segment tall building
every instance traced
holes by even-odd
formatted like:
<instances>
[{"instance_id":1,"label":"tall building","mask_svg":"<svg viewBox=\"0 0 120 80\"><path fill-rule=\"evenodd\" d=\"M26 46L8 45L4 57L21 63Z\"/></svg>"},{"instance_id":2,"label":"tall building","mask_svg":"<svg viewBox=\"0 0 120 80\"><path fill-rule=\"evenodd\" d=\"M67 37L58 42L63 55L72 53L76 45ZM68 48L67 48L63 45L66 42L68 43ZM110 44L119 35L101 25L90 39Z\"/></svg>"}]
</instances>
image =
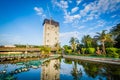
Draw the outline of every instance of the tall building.
<instances>
[{"instance_id":1,"label":"tall building","mask_svg":"<svg viewBox=\"0 0 120 80\"><path fill-rule=\"evenodd\" d=\"M59 43L59 23L51 19L49 20L50 19L45 19L43 23L44 28L43 35L43 45L45 45L49 46L54 47L56 43Z\"/></svg>"}]
</instances>

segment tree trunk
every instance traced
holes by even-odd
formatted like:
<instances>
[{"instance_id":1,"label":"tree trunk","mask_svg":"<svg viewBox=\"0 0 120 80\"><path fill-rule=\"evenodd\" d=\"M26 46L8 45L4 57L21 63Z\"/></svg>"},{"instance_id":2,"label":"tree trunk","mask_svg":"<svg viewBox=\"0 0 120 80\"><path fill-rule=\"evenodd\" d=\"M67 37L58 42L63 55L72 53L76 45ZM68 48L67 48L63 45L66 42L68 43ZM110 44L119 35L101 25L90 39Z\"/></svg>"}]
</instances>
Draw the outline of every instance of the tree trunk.
<instances>
[{"instance_id":1,"label":"tree trunk","mask_svg":"<svg viewBox=\"0 0 120 80\"><path fill-rule=\"evenodd\" d=\"M104 54L106 54L104 42L102 42L102 49Z\"/></svg>"}]
</instances>

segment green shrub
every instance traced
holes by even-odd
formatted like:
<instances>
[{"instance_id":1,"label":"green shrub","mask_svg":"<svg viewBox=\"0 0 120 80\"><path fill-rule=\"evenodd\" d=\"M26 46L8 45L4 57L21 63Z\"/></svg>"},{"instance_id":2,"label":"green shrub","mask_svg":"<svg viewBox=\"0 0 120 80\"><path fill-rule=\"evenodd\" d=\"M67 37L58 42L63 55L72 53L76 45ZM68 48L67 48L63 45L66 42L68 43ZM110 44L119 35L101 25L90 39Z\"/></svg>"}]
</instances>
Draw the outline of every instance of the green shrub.
<instances>
[{"instance_id":1,"label":"green shrub","mask_svg":"<svg viewBox=\"0 0 120 80\"><path fill-rule=\"evenodd\" d=\"M56 53L61 54L62 53L62 49L60 49L56 51L58 52Z\"/></svg>"},{"instance_id":2,"label":"green shrub","mask_svg":"<svg viewBox=\"0 0 120 80\"><path fill-rule=\"evenodd\" d=\"M95 52L95 48L87 48L88 55L89 54L94 54Z\"/></svg>"},{"instance_id":3,"label":"green shrub","mask_svg":"<svg viewBox=\"0 0 120 80\"><path fill-rule=\"evenodd\" d=\"M86 48L81 48L82 55L83 54L85 54Z\"/></svg>"},{"instance_id":4,"label":"green shrub","mask_svg":"<svg viewBox=\"0 0 120 80\"><path fill-rule=\"evenodd\" d=\"M119 58L119 54L117 53L113 53L113 57L115 58Z\"/></svg>"},{"instance_id":5,"label":"green shrub","mask_svg":"<svg viewBox=\"0 0 120 80\"><path fill-rule=\"evenodd\" d=\"M117 51L117 52L119 55L120 58L120 47Z\"/></svg>"},{"instance_id":6,"label":"green shrub","mask_svg":"<svg viewBox=\"0 0 120 80\"><path fill-rule=\"evenodd\" d=\"M120 56L118 52L120 51L116 48L106 48L106 52L108 57L120 58L118 57Z\"/></svg>"},{"instance_id":7,"label":"green shrub","mask_svg":"<svg viewBox=\"0 0 120 80\"><path fill-rule=\"evenodd\" d=\"M68 54L71 54L72 52L71 48L70 50L69 48L67 51Z\"/></svg>"},{"instance_id":8,"label":"green shrub","mask_svg":"<svg viewBox=\"0 0 120 80\"><path fill-rule=\"evenodd\" d=\"M49 54L51 52L51 48L47 46L42 46L40 49L43 55L44 54Z\"/></svg>"}]
</instances>

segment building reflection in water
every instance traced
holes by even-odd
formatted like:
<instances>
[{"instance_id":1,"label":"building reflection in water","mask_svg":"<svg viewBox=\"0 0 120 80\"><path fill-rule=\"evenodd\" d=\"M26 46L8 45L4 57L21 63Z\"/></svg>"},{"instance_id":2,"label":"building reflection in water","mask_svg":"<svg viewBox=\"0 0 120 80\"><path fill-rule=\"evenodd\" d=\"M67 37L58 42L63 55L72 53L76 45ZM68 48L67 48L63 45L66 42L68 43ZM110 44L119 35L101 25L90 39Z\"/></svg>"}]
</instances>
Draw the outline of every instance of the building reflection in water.
<instances>
[{"instance_id":1,"label":"building reflection in water","mask_svg":"<svg viewBox=\"0 0 120 80\"><path fill-rule=\"evenodd\" d=\"M51 60L44 63L41 67L42 70L41 75L41 80L60 80L60 74L59 76L60 72L60 63L59 59L53 59L55 60Z\"/></svg>"}]
</instances>

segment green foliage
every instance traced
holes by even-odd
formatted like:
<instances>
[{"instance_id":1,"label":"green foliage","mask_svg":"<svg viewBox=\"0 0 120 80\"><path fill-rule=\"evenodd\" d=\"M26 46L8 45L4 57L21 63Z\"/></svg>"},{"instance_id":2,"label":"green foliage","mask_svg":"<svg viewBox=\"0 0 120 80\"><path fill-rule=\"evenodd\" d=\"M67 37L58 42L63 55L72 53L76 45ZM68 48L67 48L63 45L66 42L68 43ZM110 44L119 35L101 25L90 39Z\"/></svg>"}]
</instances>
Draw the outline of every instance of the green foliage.
<instances>
[{"instance_id":1,"label":"green foliage","mask_svg":"<svg viewBox=\"0 0 120 80\"><path fill-rule=\"evenodd\" d=\"M95 48L82 48L81 50L82 54L94 54L95 52Z\"/></svg>"},{"instance_id":2,"label":"green foliage","mask_svg":"<svg viewBox=\"0 0 120 80\"><path fill-rule=\"evenodd\" d=\"M71 54L72 52L71 48L70 50L69 48L67 51L68 54Z\"/></svg>"},{"instance_id":3,"label":"green foliage","mask_svg":"<svg viewBox=\"0 0 120 80\"><path fill-rule=\"evenodd\" d=\"M40 49L43 55L44 54L49 54L51 52L51 48L47 46L42 46Z\"/></svg>"},{"instance_id":4,"label":"green foliage","mask_svg":"<svg viewBox=\"0 0 120 80\"><path fill-rule=\"evenodd\" d=\"M106 48L110 48L113 47L113 43L111 42L105 42L105 44Z\"/></svg>"},{"instance_id":5,"label":"green foliage","mask_svg":"<svg viewBox=\"0 0 120 80\"><path fill-rule=\"evenodd\" d=\"M106 30L104 30L100 33L96 33L98 34L94 37L99 41L100 41L100 42L102 46L102 50L104 54L106 54L105 47L105 42L109 42L113 43L114 42L112 38L112 35L110 33L106 33Z\"/></svg>"},{"instance_id":6,"label":"green foliage","mask_svg":"<svg viewBox=\"0 0 120 80\"><path fill-rule=\"evenodd\" d=\"M117 51L117 52L119 55L120 58L120 47Z\"/></svg>"},{"instance_id":7,"label":"green foliage","mask_svg":"<svg viewBox=\"0 0 120 80\"><path fill-rule=\"evenodd\" d=\"M95 48L88 48L86 49L88 53L89 54L94 54L95 52Z\"/></svg>"},{"instance_id":8,"label":"green foliage","mask_svg":"<svg viewBox=\"0 0 120 80\"><path fill-rule=\"evenodd\" d=\"M26 46L27 45L15 44L15 46L21 48L25 48Z\"/></svg>"},{"instance_id":9,"label":"green foliage","mask_svg":"<svg viewBox=\"0 0 120 80\"><path fill-rule=\"evenodd\" d=\"M116 52L118 52L118 49L116 48L106 48L107 56L110 57L119 58L120 55Z\"/></svg>"},{"instance_id":10,"label":"green foliage","mask_svg":"<svg viewBox=\"0 0 120 80\"><path fill-rule=\"evenodd\" d=\"M69 42L74 53L76 50L76 46L79 42L80 41L76 38L72 37L71 38Z\"/></svg>"},{"instance_id":11,"label":"green foliage","mask_svg":"<svg viewBox=\"0 0 120 80\"><path fill-rule=\"evenodd\" d=\"M72 52L72 50L70 46L66 45L64 45L63 48L64 48L64 52L68 54L71 54Z\"/></svg>"},{"instance_id":12,"label":"green foliage","mask_svg":"<svg viewBox=\"0 0 120 80\"><path fill-rule=\"evenodd\" d=\"M81 48L82 55L83 54L85 54L86 48Z\"/></svg>"},{"instance_id":13,"label":"green foliage","mask_svg":"<svg viewBox=\"0 0 120 80\"><path fill-rule=\"evenodd\" d=\"M118 48L120 48L120 35L118 35L115 39L116 42L114 46Z\"/></svg>"},{"instance_id":14,"label":"green foliage","mask_svg":"<svg viewBox=\"0 0 120 80\"><path fill-rule=\"evenodd\" d=\"M88 48L91 47L92 47L92 42L93 40L90 35L85 35L82 39L82 43L84 43L84 46Z\"/></svg>"},{"instance_id":15,"label":"green foliage","mask_svg":"<svg viewBox=\"0 0 120 80\"><path fill-rule=\"evenodd\" d=\"M68 59L66 59L65 58L64 63L68 64L72 64L72 60Z\"/></svg>"},{"instance_id":16,"label":"green foliage","mask_svg":"<svg viewBox=\"0 0 120 80\"><path fill-rule=\"evenodd\" d=\"M116 42L114 45L115 47L120 48L120 23L118 24L111 29L110 32L110 34L111 32Z\"/></svg>"},{"instance_id":17,"label":"green foliage","mask_svg":"<svg viewBox=\"0 0 120 80\"><path fill-rule=\"evenodd\" d=\"M57 53L60 54L62 53L62 49L61 47L58 51L57 49Z\"/></svg>"}]
</instances>

